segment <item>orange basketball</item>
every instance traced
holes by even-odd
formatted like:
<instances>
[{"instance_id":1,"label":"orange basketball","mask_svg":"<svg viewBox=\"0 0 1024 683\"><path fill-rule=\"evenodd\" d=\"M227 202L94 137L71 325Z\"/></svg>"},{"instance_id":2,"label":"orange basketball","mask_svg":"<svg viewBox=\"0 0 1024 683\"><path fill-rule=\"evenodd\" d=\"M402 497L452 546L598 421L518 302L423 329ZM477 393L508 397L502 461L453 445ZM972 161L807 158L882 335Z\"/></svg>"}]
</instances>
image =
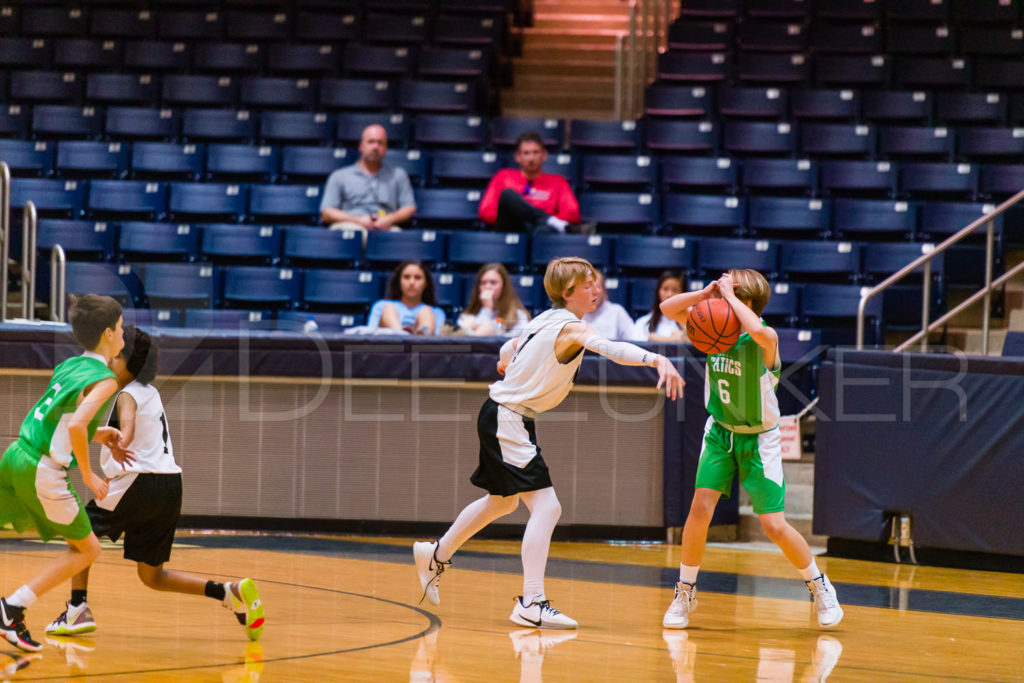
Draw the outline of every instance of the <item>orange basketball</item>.
<instances>
[{"instance_id":1,"label":"orange basketball","mask_svg":"<svg viewBox=\"0 0 1024 683\"><path fill-rule=\"evenodd\" d=\"M687 333L690 343L702 352L710 355L724 352L733 346L737 341L741 332L741 325L731 306L723 299L712 298L703 300L690 309L687 322Z\"/></svg>"}]
</instances>

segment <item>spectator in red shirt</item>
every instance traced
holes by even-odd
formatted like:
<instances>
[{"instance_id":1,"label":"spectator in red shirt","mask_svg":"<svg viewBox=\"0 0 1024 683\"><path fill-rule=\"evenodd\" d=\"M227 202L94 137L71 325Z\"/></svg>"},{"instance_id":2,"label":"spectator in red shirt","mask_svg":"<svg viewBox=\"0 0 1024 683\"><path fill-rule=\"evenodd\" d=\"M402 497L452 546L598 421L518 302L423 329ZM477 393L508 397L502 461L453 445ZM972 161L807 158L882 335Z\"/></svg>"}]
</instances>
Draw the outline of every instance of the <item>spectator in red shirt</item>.
<instances>
[{"instance_id":1,"label":"spectator in red shirt","mask_svg":"<svg viewBox=\"0 0 1024 683\"><path fill-rule=\"evenodd\" d=\"M581 232L594 233L594 224L580 224L579 205L565 177L541 172L548 155L541 136L536 131L523 132L517 139L514 158L520 169L504 169L498 172L490 182L479 206L479 218L486 223L494 224L499 231L508 232L554 233Z\"/></svg>"}]
</instances>

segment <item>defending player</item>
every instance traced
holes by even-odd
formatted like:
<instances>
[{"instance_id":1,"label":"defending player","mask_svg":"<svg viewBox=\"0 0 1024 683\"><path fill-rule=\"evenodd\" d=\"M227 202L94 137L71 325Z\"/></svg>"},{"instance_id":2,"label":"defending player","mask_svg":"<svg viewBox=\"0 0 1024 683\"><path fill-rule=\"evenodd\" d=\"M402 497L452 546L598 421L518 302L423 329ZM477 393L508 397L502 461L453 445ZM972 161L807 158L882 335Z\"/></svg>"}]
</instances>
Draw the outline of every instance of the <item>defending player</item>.
<instances>
[{"instance_id":1,"label":"defending player","mask_svg":"<svg viewBox=\"0 0 1024 683\"><path fill-rule=\"evenodd\" d=\"M741 324L743 331L733 348L707 357L705 400L709 412L697 471L695 494L683 529L680 574L673 601L662 619L664 628L679 629L688 627L690 613L696 609L695 583L704 552L709 524L720 495L729 495L737 470L766 534L801 573L813 598L820 627L836 626L844 616L829 579L818 569L806 540L784 519L785 488L781 458L781 443L778 426L779 412L776 391L781 368L776 331L759 318L771 295L770 285L756 270L731 270L701 291L680 293L662 302L661 311L685 327L689 309L706 298L722 298L729 303Z\"/></svg>"},{"instance_id":2,"label":"defending player","mask_svg":"<svg viewBox=\"0 0 1024 683\"><path fill-rule=\"evenodd\" d=\"M530 322L519 337L503 344L497 369L505 378L490 386L490 396L480 410L477 428L480 441L479 465L470 480L488 493L463 509L445 535L435 542L416 542L412 551L423 594L434 604L439 604L438 582L454 553L477 532L494 520L515 511L521 498L531 512L521 545L524 574L523 595L516 597L510 620L519 625L535 628L577 628L577 622L552 607L545 595L544 576L551 536L562 511L536 440L534 416L557 407L571 391L585 348L623 365L648 366L658 369L658 388L664 384L667 398L675 399L681 396L683 381L669 359L626 342L614 342L601 338L580 317L596 308L600 294L593 266L583 258L560 258L549 262L543 281L553 307Z\"/></svg>"},{"instance_id":3,"label":"defending player","mask_svg":"<svg viewBox=\"0 0 1024 683\"><path fill-rule=\"evenodd\" d=\"M121 429L124 444L132 449L132 454L120 455L104 447L101 452L101 465L109 480L109 493L105 498L88 502L85 510L97 535L110 537L114 542L124 533L124 558L137 562L138 575L146 586L155 590L208 596L215 599L234 612L250 640L256 641L262 633L265 617L256 584L250 579L223 584L188 573L163 568L169 559L182 501L181 467L176 463L160 393L151 385L158 369L158 349L148 334L131 325L124 328L124 351L111 360L110 365L121 387L109 423ZM75 635L95 631L97 627L87 600L89 566L72 577L71 597L64 612L45 629L49 635Z\"/></svg>"},{"instance_id":4,"label":"defending player","mask_svg":"<svg viewBox=\"0 0 1024 683\"><path fill-rule=\"evenodd\" d=\"M8 447L0 461L0 524L11 523L20 532L33 525L43 540L62 535L69 548L32 580L0 600L0 634L14 646L29 652L39 651L42 646L32 638L25 624L25 612L41 595L89 566L100 554L100 545L82 505L68 478L68 469L76 464L81 468L84 483L101 501L107 494L108 484L90 469L89 439L105 444L123 456L119 446L121 435L115 428L99 426L99 422L117 388L117 382L107 363L123 348L122 309L118 302L108 297L85 295L71 298L69 317L74 337L85 352L56 365L46 391L27 415L20 428L18 439Z\"/></svg>"}]
</instances>

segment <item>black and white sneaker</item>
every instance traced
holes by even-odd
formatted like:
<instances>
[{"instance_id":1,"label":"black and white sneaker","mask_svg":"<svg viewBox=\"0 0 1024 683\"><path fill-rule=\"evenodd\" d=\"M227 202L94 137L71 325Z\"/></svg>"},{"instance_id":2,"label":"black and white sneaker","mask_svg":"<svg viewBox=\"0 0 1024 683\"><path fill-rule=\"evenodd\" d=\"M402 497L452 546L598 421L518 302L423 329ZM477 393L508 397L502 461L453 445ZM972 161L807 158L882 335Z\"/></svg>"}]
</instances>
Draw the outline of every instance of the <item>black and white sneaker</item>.
<instances>
[{"instance_id":1,"label":"black and white sneaker","mask_svg":"<svg viewBox=\"0 0 1024 683\"><path fill-rule=\"evenodd\" d=\"M5 598L0 598L0 632L9 643L26 652L37 652L42 649L42 645L32 639L24 621L25 607L8 605Z\"/></svg>"},{"instance_id":2,"label":"black and white sneaker","mask_svg":"<svg viewBox=\"0 0 1024 683\"><path fill-rule=\"evenodd\" d=\"M439 561L436 557L438 542L415 542L413 546L414 560L418 577L423 593L420 602L424 597L436 606L440 603L438 586L441 576L447 567L451 565L451 561Z\"/></svg>"},{"instance_id":3,"label":"black and white sneaker","mask_svg":"<svg viewBox=\"0 0 1024 683\"><path fill-rule=\"evenodd\" d=\"M513 611L509 618L512 622L522 626L533 628L578 629L578 623L574 620L563 614L551 606L547 599L535 600L528 605L523 604L523 596L515 596Z\"/></svg>"}]
</instances>

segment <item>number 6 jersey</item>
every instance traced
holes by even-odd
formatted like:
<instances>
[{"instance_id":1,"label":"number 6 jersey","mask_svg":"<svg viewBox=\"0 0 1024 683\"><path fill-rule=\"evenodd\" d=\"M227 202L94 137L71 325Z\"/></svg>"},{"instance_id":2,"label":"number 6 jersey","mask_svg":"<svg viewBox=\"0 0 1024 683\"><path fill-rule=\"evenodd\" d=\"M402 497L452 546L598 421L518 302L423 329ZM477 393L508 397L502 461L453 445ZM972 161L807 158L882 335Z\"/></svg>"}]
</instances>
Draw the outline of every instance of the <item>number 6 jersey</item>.
<instances>
[{"instance_id":1,"label":"number 6 jersey","mask_svg":"<svg viewBox=\"0 0 1024 683\"><path fill-rule=\"evenodd\" d=\"M747 333L743 333L734 346L722 353L707 356L705 402L707 410L715 420L727 427L738 427L745 431L758 432L770 430L777 426L780 413L776 393L781 367L777 352L776 367L770 370L765 367L761 348Z\"/></svg>"}]
</instances>

